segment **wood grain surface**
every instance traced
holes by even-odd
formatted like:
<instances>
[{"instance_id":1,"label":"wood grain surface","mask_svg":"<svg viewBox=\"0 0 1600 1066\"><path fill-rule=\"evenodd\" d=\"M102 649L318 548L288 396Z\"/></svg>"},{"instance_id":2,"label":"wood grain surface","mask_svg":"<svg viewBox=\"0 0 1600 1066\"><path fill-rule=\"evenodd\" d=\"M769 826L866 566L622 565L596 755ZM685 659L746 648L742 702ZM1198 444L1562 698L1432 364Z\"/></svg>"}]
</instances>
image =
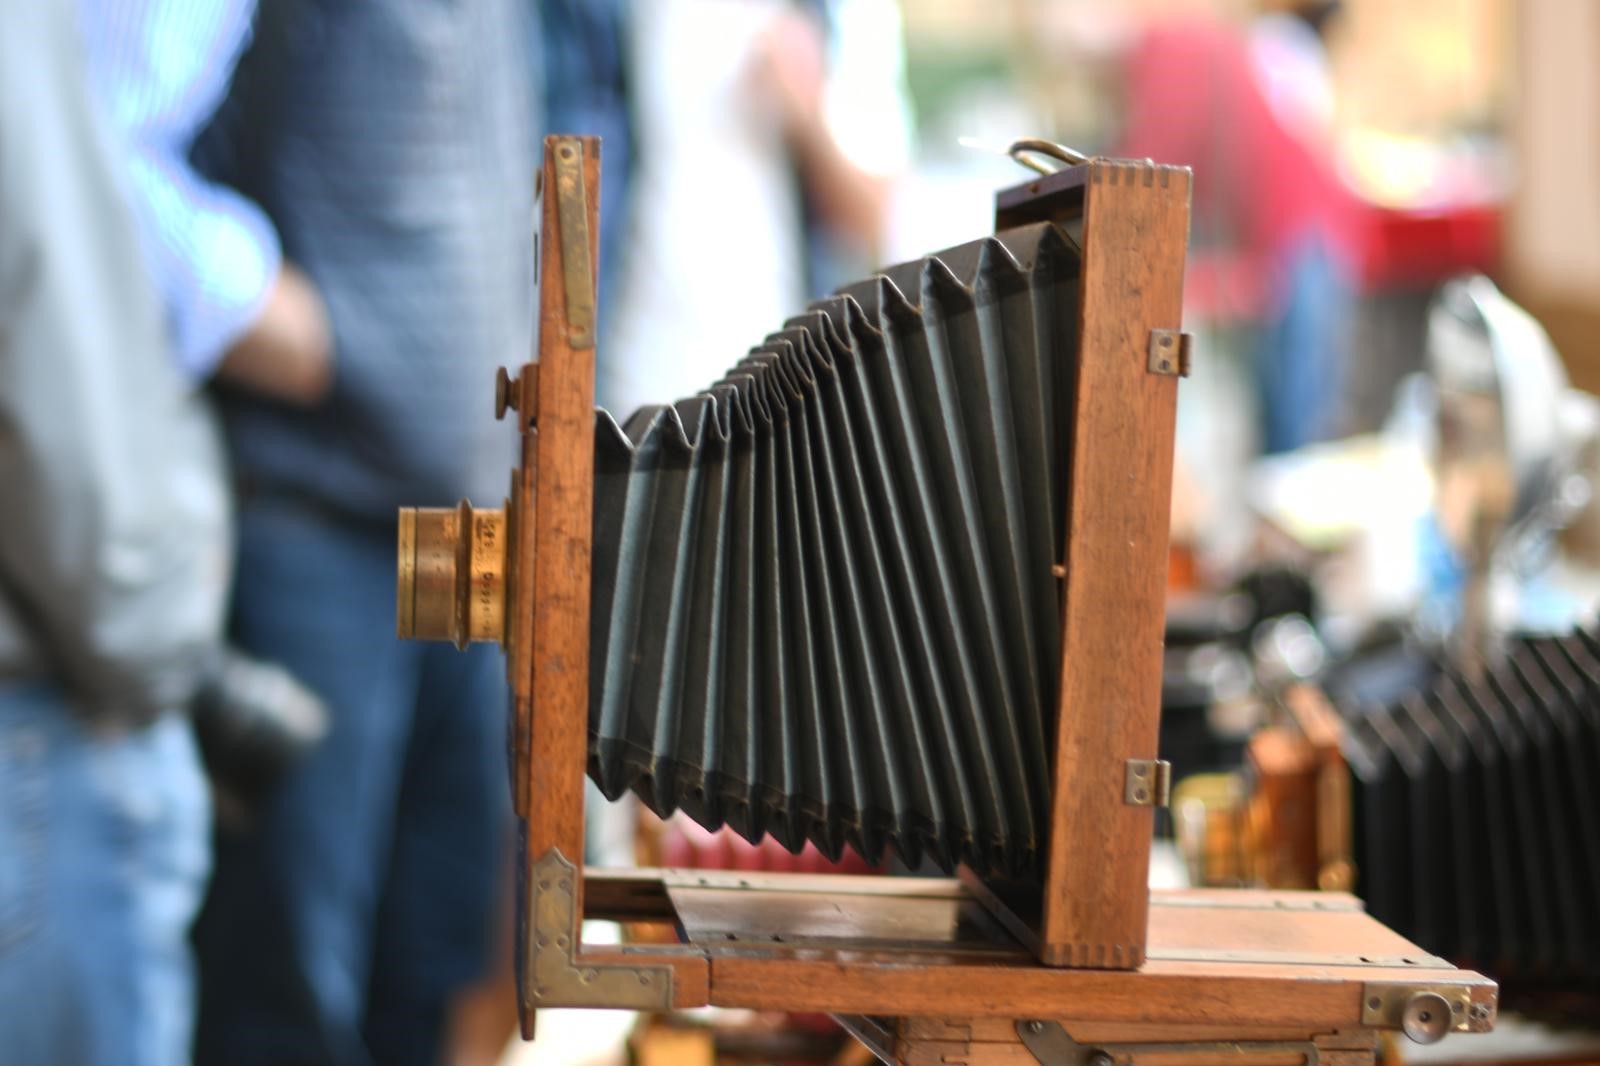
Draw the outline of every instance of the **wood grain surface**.
<instances>
[{"instance_id":1,"label":"wood grain surface","mask_svg":"<svg viewBox=\"0 0 1600 1066\"><path fill-rule=\"evenodd\" d=\"M1089 163L1084 203L1081 331L1064 565L1063 651L1049 843L1039 929L1041 960L1052 965L1133 968L1143 960L1148 903L1147 875L1153 824L1152 809L1123 803L1125 761L1157 757L1165 592L1177 378L1148 371L1150 331L1180 326L1191 177L1188 169L1099 160Z\"/></svg>"},{"instance_id":2,"label":"wood grain surface","mask_svg":"<svg viewBox=\"0 0 1600 1066\"><path fill-rule=\"evenodd\" d=\"M590 578L594 460L594 346L575 348L570 344L560 249L555 154L563 144L582 146L590 235L598 234L599 158L598 137L562 138L546 137L540 247L537 402L530 431L534 440L531 504L523 513L533 527L533 581L515 610L532 618L529 693L526 862L533 863L553 846L581 869L583 854L583 794L587 757ZM591 239L589 270L594 277L596 266Z\"/></svg>"},{"instance_id":3,"label":"wood grain surface","mask_svg":"<svg viewBox=\"0 0 1600 1066\"><path fill-rule=\"evenodd\" d=\"M532 884L532 867L553 847L575 866L575 907L582 914L584 839L583 804L587 748L590 567L592 528L594 347L573 348L566 323L566 295L561 266L555 157L563 144L582 151L590 236L598 233L599 138L546 137L536 224L537 368L524 376L519 415L523 420L523 461L518 477L519 569L513 590L512 617L532 619L527 629L514 628L510 658L513 687L514 797L523 820L518 859L524 891ZM533 957L529 950L518 978L522 1036L533 1039L536 1013L527 995ZM528 899L520 900L518 937L527 944ZM593 278L597 268L591 240L589 269Z\"/></svg>"}]
</instances>

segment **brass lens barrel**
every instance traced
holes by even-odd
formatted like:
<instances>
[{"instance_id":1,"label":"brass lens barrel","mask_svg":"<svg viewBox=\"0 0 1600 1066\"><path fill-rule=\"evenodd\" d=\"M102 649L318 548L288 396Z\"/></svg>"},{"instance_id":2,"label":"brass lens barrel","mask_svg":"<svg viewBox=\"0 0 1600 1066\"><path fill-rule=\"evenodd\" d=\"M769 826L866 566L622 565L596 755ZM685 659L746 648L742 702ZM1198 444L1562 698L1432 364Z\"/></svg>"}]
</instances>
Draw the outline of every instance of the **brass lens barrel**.
<instances>
[{"instance_id":1,"label":"brass lens barrel","mask_svg":"<svg viewBox=\"0 0 1600 1066\"><path fill-rule=\"evenodd\" d=\"M464 501L456 508L401 508L399 515L397 583L397 632L400 638L451 641L464 648L469 642L505 642L508 547L506 509L476 509Z\"/></svg>"}]
</instances>

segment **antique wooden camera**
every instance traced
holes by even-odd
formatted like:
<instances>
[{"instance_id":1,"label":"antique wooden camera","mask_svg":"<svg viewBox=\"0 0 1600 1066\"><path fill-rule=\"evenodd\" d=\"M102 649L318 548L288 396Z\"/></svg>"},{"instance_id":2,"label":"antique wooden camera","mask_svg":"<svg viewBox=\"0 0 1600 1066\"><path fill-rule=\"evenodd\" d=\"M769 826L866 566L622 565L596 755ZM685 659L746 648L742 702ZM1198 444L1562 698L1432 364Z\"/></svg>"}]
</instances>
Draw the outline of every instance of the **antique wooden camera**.
<instances>
[{"instance_id":1,"label":"antique wooden camera","mask_svg":"<svg viewBox=\"0 0 1600 1066\"><path fill-rule=\"evenodd\" d=\"M1369 1062L1380 1029L1403 1029L1424 1040L1492 1025L1495 985L1426 955L1370 918L1350 896L1267 892L1154 892L1147 888L1154 813L1168 787L1156 750L1176 390L1189 353L1179 326L1191 173L1147 162L1084 160L999 193L995 236L885 271L790 320L699 396L618 422L593 407L598 145L593 138L549 138L539 187L537 360L498 381L497 412L516 417L523 449L505 509L405 510L400 518L400 635L504 645L511 688L512 787L521 828L519 974L525 1032L541 1006L677 1009L705 1005L833 1013L886 1061L1196 1062ZM711 828L934 864L951 877L858 877L582 867L585 773L612 797L631 790L659 813L679 809ZM581 943L582 917L666 923L679 942L598 947Z\"/></svg>"}]
</instances>

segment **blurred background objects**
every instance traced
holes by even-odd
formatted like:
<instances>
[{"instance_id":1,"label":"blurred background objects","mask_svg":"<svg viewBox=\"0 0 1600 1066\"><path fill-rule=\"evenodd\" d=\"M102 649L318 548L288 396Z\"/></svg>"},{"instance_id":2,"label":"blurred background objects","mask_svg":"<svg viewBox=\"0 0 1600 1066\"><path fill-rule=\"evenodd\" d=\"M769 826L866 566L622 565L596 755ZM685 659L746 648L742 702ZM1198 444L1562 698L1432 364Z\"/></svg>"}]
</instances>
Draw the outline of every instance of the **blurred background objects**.
<instances>
[{"instance_id":1,"label":"blurred background objects","mask_svg":"<svg viewBox=\"0 0 1600 1066\"><path fill-rule=\"evenodd\" d=\"M1399 930L1492 972L1532 1012L1581 1021L1600 979L1582 967L1530 969L1521 941L1496 954L1421 919L1437 880L1362 860L1414 842L1381 826L1414 824L1484 736L1520 738L1556 791L1546 818L1518 815L1542 842L1582 795L1584 763L1555 762L1537 742L1597 728L1585 714L1600 679L1591 627L1600 586L1600 97L1600 7L1585 0L617 0L148 3L83 1L83 63L41 5L7 10L0 160L0 491L11 504L0 560L0 793L0 904L22 888L14 819L72 759L107 757L66 708L111 706L121 744L165 730L172 750L150 759L148 796L181 789L162 841L196 892L204 800L176 706L193 707L221 798L243 799L252 816L221 827L216 876L200 931L203 1062L820 1061L850 1046L823 1020L714 1015L640 1022L557 1017L532 1048L511 1044L503 667L496 653L401 645L392 636L394 509L403 504L498 503L512 435L485 417L492 373L531 351L531 177L543 131L603 137L597 400L631 429L710 382L809 300L871 270L991 231L994 190L1025 177L1004 151L1019 136L1193 167L1197 177L1184 318L1196 351L1180 400L1162 745L1183 783L1159 867L1172 880L1353 889ZM793 870L821 863L613 807L593 811L590 860ZM1588 825L1572 815L1573 834L1520 857L1519 869L1581 869ZM232 490L239 528L230 631L243 652L224 651L216 627L229 581L223 517ZM169 551L162 580L85 580L147 549ZM46 939L0 926L0 982ZM232 482L209 435L202 382L224 413ZM169 999L164 1063L188 1026L181 974ZM165 915L166 963L178 964L187 904ZM53 368L38 347L43 313L60 333ZM1546 902L1509 880L1520 921ZM96 615L149 592L155 613ZM79 754L39 756L40 735ZM137 526L130 555L112 519Z\"/></svg>"},{"instance_id":2,"label":"blurred background objects","mask_svg":"<svg viewBox=\"0 0 1600 1066\"><path fill-rule=\"evenodd\" d=\"M892 180L908 163L910 130L903 80L903 44L898 10L892 0L838 0L797 4L787 0L669 0L635 3L629 8L630 80L635 127L630 157L629 228L618 253L621 273L615 290L600 297L610 326L597 370L597 401L623 418L644 404L669 402L716 379L734 354L802 308L806 299L842 283L880 255Z\"/></svg>"}]
</instances>

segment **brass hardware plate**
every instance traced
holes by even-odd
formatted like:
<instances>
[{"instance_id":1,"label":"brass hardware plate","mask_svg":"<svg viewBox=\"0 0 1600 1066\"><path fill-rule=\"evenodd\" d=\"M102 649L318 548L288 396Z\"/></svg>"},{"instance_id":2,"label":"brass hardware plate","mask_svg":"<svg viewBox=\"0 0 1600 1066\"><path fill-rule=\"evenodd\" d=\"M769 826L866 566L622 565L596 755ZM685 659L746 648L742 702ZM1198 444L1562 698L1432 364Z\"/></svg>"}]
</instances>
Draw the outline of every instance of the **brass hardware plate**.
<instances>
[{"instance_id":1,"label":"brass hardware plate","mask_svg":"<svg viewBox=\"0 0 1600 1066\"><path fill-rule=\"evenodd\" d=\"M1112 1043L1100 1045L1082 1044L1073 1039L1059 1023L1036 1020L1024 1020L1016 1023L1016 1030L1023 1044L1042 1066L1136 1066L1142 1056L1170 1058L1179 1055L1200 1056L1225 1055L1247 1061L1250 1056L1279 1056L1293 1053L1302 1056L1304 1066L1319 1066L1319 1050L1309 1041L1266 1042L1230 1041L1155 1043Z\"/></svg>"},{"instance_id":2,"label":"brass hardware plate","mask_svg":"<svg viewBox=\"0 0 1600 1066\"><path fill-rule=\"evenodd\" d=\"M589 229L589 214L584 176L584 152L581 140L574 138L560 138L555 151L556 197L569 346L576 349L593 347L595 342L595 298L592 248Z\"/></svg>"},{"instance_id":3,"label":"brass hardware plate","mask_svg":"<svg viewBox=\"0 0 1600 1066\"><path fill-rule=\"evenodd\" d=\"M1192 335L1178 330L1166 329L1153 329L1150 335L1148 354L1148 371L1157 374L1188 377L1190 372L1192 349Z\"/></svg>"},{"instance_id":4,"label":"brass hardware plate","mask_svg":"<svg viewBox=\"0 0 1600 1066\"><path fill-rule=\"evenodd\" d=\"M1432 994L1442 997L1452 1013L1451 1032L1487 1032L1493 1028L1496 1015L1495 1001L1474 1003L1471 998L1471 987L1457 984L1368 982L1363 986L1361 1024L1372 1028L1405 1029L1407 1008L1417 996Z\"/></svg>"},{"instance_id":5,"label":"brass hardware plate","mask_svg":"<svg viewBox=\"0 0 1600 1066\"><path fill-rule=\"evenodd\" d=\"M527 913L533 917L527 932L526 954L532 978L524 983L529 1007L606 1008L658 1011L671 1009L673 998L672 967L585 963L578 953L582 938L576 899L577 870L558 848L552 848L534 864L528 886L531 898Z\"/></svg>"},{"instance_id":6,"label":"brass hardware plate","mask_svg":"<svg viewBox=\"0 0 1600 1066\"><path fill-rule=\"evenodd\" d=\"M1170 800L1170 763L1160 760L1144 760L1132 759L1126 761L1124 799L1126 804L1136 806L1153 806L1166 807Z\"/></svg>"}]
</instances>

